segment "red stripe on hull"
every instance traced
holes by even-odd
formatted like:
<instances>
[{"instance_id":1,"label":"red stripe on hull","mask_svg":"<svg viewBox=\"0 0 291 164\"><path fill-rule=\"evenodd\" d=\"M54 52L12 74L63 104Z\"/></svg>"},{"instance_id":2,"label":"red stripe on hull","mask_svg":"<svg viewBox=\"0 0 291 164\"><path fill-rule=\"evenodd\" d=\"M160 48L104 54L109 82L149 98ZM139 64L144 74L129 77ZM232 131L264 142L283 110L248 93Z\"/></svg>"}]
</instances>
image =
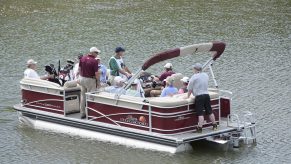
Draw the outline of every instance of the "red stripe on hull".
<instances>
[{"instance_id":1,"label":"red stripe on hull","mask_svg":"<svg viewBox=\"0 0 291 164\"><path fill-rule=\"evenodd\" d=\"M22 99L24 102L24 107L32 108L35 109L48 112L60 114L64 114L63 109L64 108L63 103L63 98L62 96L52 95L44 93L26 90L23 89L22 92Z\"/></svg>"}]
</instances>

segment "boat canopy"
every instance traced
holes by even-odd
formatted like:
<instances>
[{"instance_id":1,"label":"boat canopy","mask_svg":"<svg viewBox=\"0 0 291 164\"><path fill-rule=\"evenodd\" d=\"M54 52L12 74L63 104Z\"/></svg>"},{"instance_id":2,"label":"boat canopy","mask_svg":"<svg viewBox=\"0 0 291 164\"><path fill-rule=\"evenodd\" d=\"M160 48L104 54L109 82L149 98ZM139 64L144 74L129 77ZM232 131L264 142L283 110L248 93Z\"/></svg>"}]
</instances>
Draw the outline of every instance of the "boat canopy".
<instances>
[{"instance_id":1,"label":"boat canopy","mask_svg":"<svg viewBox=\"0 0 291 164\"><path fill-rule=\"evenodd\" d=\"M213 62L214 61L221 56L221 55L224 51L225 47L226 46L224 42L215 41L215 42L206 43L196 44L191 45L183 47L173 49L158 53L154 55L146 61L144 63L142 67L142 70L146 70L147 69L151 66L157 63L170 59L181 56L183 56L196 53L197 52L215 52L212 58Z\"/></svg>"},{"instance_id":2,"label":"boat canopy","mask_svg":"<svg viewBox=\"0 0 291 164\"><path fill-rule=\"evenodd\" d=\"M207 66L211 65L211 63L221 56L225 49L226 44L223 42L218 41L214 41L214 42L207 43L195 44L178 48L167 50L163 52L158 53L154 55L144 62L142 66L134 75L128 82L126 86L123 88L128 89L129 87L135 79L139 76L141 72L146 70L153 65L160 62L177 57L182 56L193 54L197 52L214 52L212 58L207 61L203 66L204 69ZM121 94L122 93L118 93L116 97L117 99ZM217 85L214 77L215 84L217 88ZM213 74L211 67L211 73Z\"/></svg>"}]
</instances>

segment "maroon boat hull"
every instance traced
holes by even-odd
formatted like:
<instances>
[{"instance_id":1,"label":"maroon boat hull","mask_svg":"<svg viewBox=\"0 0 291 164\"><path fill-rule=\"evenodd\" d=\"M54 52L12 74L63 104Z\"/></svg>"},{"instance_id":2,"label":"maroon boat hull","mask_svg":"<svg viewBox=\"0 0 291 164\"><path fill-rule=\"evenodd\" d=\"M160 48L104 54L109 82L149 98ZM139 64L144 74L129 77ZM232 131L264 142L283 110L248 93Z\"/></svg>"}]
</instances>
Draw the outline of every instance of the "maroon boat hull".
<instances>
[{"instance_id":1,"label":"maroon boat hull","mask_svg":"<svg viewBox=\"0 0 291 164\"><path fill-rule=\"evenodd\" d=\"M194 106L190 104L190 109L188 109L188 106L184 106L172 108L164 108L152 107L151 115L149 112L149 108L146 104L140 109L134 109L116 106L110 105L94 102L89 101L87 105L88 115L88 119L94 121L106 123L138 129L143 130L150 131L163 134L174 134L178 133L191 131L195 131L198 123L198 118L195 111L192 107ZM219 116L219 103L218 99L211 101L213 112L218 124ZM205 117L206 123L204 127L210 126L212 124L206 115ZM151 126L149 123L151 119Z\"/></svg>"}]
</instances>

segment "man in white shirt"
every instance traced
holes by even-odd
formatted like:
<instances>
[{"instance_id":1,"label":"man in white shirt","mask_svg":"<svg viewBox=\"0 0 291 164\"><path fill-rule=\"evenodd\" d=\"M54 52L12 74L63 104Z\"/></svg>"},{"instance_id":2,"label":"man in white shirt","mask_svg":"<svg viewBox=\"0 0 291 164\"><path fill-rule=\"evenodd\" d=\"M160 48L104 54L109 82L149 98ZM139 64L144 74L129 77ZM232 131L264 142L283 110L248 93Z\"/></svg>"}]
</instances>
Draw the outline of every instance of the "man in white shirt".
<instances>
[{"instance_id":1,"label":"man in white shirt","mask_svg":"<svg viewBox=\"0 0 291 164\"><path fill-rule=\"evenodd\" d=\"M131 85L131 86L130 88L126 90L126 95L132 96L135 97L144 97L144 94L141 86L140 81L139 79L135 79Z\"/></svg>"},{"instance_id":2,"label":"man in white shirt","mask_svg":"<svg viewBox=\"0 0 291 164\"><path fill-rule=\"evenodd\" d=\"M125 81L122 77L118 76L117 75L114 79L114 80L113 84L115 85L106 87L105 88L104 90L107 92L111 93L115 93L126 94L126 90L123 88Z\"/></svg>"},{"instance_id":3,"label":"man in white shirt","mask_svg":"<svg viewBox=\"0 0 291 164\"><path fill-rule=\"evenodd\" d=\"M189 83L187 89L188 89L188 93L187 97L188 99L192 93L194 97L195 95L195 108L198 119L199 120L198 125L197 132L202 133L202 128L204 121L204 112L203 112L205 109L205 114L209 116L209 118L212 122L213 130L217 130L217 125L215 121L215 117L212 111L211 105L210 102L210 97L208 91L208 85L209 77L206 73L202 72L202 66L200 63L196 63L193 67L194 70L194 74L189 81Z\"/></svg>"},{"instance_id":4,"label":"man in white shirt","mask_svg":"<svg viewBox=\"0 0 291 164\"><path fill-rule=\"evenodd\" d=\"M36 63L33 59L29 59L27 62L27 68L24 72L24 78L33 78L45 80L53 77L53 75L49 75L40 77L36 71L34 70L36 70L36 66L37 62Z\"/></svg>"}]
</instances>

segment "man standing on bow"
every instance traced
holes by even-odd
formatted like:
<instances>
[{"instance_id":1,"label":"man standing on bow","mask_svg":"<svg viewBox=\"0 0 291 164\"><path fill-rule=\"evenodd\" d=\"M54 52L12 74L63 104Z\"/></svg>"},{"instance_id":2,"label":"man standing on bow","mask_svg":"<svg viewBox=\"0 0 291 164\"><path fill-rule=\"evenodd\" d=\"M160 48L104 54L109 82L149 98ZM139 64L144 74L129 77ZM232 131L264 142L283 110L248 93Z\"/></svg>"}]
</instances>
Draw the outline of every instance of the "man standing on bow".
<instances>
[{"instance_id":1,"label":"man standing on bow","mask_svg":"<svg viewBox=\"0 0 291 164\"><path fill-rule=\"evenodd\" d=\"M208 86L209 76L204 72L202 72L202 67L203 67L200 63L196 63L193 67L194 74L191 78L188 85L187 90L188 88L188 93L187 97L188 99L192 93L194 97L195 95L195 107L196 113L198 117L198 126L197 131L198 133L202 133L202 129L204 121L204 112L203 112L205 109L205 114L209 116L209 118L212 122L213 130L217 130L217 125L215 121L215 117L213 113L212 114L212 110L210 102L210 97L208 91Z\"/></svg>"},{"instance_id":2,"label":"man standing on bow","mask_svg":"<svg viewBox=\"0 0 291 164\"><path fill-rule=\"evenodd\" d=\"M86 118L85 105L86 100L86 96L85 93L95 91L97 87L97 80L99 80L98 65L98 63L96 59L95 60L96 57L101 51L95 47L91 47L93 48L90 48L90 53L86 55L85 55L80 59L79 68L80 77L79 78L79 83L81 86L81 100L80 105L81 115L81 119L82 119Z\"/></svg>"}]
</instances>

